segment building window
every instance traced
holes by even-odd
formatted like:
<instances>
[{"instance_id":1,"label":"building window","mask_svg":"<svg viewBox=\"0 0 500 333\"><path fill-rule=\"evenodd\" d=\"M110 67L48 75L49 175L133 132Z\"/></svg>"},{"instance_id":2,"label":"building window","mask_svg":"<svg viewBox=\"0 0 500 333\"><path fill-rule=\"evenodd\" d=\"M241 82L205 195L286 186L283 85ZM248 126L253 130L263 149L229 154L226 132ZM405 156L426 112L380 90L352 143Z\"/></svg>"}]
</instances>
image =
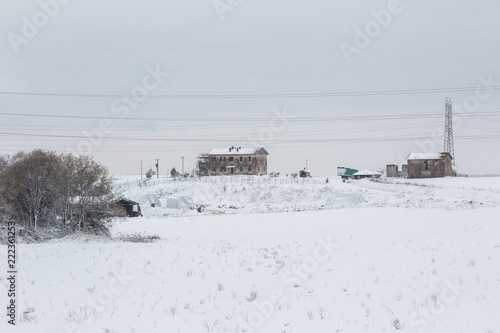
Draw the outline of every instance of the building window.
<instances>
[{"instance_id":1,"label":"building window","mask_svg":"<svg viewBox=\"0 0 500 333\"><path fill-rule=\"evenodd\" d=\"M266 166L264 166L264 171L266 171Z\"/></svg>"},{"instance_id":2,"label":"building window","mask_svg":"<svg viewBox=\"0 0 500 333\"><path fill-rule=\"evenodd\" d=\"M257 157L257 162L260 162L260 156Z\"/></svg>"},{"instance_id":3,"label":"building window","mask_svg":"<svg viewBox=\"0 0 500 333\"><path fill-rule=\"evenodd\" d=\"M258 166L258 170L260 173L260 166Z\"/></svg>"},{"instance_id":4,"label":"building window","mask_svg":"<svg viewBox=\"0 0 500 333\"><path fill-rule=\"evenodd\" d=\"M252 161L252 157L250 155L248 158L249 163L250 162Z\"/></svg>"},{"instance_id":5,"label":"building window","mask_svg":"<svg viewBox=\"0 0 500 333\"><path fill-rule=\"evenodd\" d=\"M243 158L244 157L240 156L240 162L243 162Z\"/></svg>"},{"instance_id":6,"label":"building window","mask_svg":"<svg viewBox=\"0 0 500 333\"><path fill-rule=\"evenodd\" d=\"M243 172L243 168L244 167L240 166L240 172Z\"/></svg>"},{"instance_id":7,"label":"building window","mask_svg":"<svg viewBox=\"0 0 500 333\"><path fill-rule=\"evenodd\" d=\"M216 162L216 157L212 157L212 162L216 163L214 162Z\"/></svg>"},{"instance_id":8,"label":"building window","mask_svg":"<svg viewBox=\"0 0 500 333\"><path fill-rule=\"evenodd\" d=\"M226 157L220 157L220 162L226 162Z\"/></svg>"},{"instance_id":9,"label":"building window","mask_svg":"<svg viewBox=\"0 0 500 333\"><path fill-rule=\"evenodd\" d=\"M214 166L213 171L214 172L216 172L216 168Z\"/></svg>"},{"instance_id":10,"label":"building window","mask_svg":"<svg viewBox=\"0 0 500 333\"><path fill-rule=\"evenodd\" d=\"M220 171L222 172L226 172L226 167L220 167Z\"/></svg>"},{"instance_id":11,"label":"building window","mask_svg":"<svg viewBox=\"0 0 500 333\"><path fill-rule=\"evenodd\" d=\"M252 167L250 165L248 168L249 173L250 172L252 171Z\"/></svg>"},{"instance_id":12,"label":"building window","mask_svg":"<svg viewBox=\"0 0 500 333\"><path fill-rule=\"evenodd\" d=\"M430 170L430 161L428 160L424 160L422 163L421 167L422 171L426 171Z\"/></svg>"},{"instance_id":13,"label":"building window","mask_svg":"<svg viewBox=\"0 0 500 333\"><path fill-rule=\"evenodd\" d=\"M234 157L229 157L229 162L234 162Z\"/></svg>"}]
</instances>

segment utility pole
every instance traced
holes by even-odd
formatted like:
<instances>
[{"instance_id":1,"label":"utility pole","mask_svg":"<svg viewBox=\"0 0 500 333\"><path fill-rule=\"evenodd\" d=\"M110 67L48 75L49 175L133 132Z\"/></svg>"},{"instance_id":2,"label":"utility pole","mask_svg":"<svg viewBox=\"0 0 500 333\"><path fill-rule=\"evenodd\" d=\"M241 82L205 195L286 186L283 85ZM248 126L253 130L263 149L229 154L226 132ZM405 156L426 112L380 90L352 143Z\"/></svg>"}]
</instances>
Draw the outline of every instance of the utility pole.
<instances>
[{"instance_id":1,"label":"utility pole","mask_svg":"<svg viewBox=\"0 0 500 333\"><path fill-rule=\"evenodd\" d=\"M184 176L184 161L185 157L181 157L182 161L182 173Z\"/></svg>"},{"instance_id":2,"label":"utility pole","mask_svg":"<svg viewBox=\"0 0 500 333\"><path fill-rule=\"evenodd\" d=\"M156 159L156 163L157 173L157 178L159 178L159 159Z\"/></svg>"}]
</instances>

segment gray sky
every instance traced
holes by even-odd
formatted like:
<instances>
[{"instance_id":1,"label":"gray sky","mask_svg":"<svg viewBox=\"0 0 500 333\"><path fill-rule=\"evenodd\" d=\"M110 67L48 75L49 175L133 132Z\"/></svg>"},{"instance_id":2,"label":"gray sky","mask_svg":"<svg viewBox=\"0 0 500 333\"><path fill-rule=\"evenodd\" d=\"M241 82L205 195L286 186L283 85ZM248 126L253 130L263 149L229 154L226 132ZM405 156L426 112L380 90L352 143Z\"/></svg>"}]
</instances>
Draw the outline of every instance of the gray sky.
<instances>
[{"instance_id":1,"label":"gray sky","mask_svg":"<svg viewBox=\"0 0 500 333\"><path fill-rule=\"evenodd\" d=\"M499 173L500 115L500 24L498 18L500 3L492 0L466 1L352 1L234 0L144 1L116 0L28 1L2 0L0 14L0 124L1 152L11 154L20 149L42 148L63 151L87 151L116 174L139 174L142 159L146 170L158 157L163 172L172 167L180 168L182 156L186 156L186 171L194 167L196 155L216 147L260 144L270 152L269 170L291 173L304 167L306 158L313 174L335 174L337 166L378 169L389 163L399 163L412 151L441 151L444 107L445 97L453 98L455 114L455 150L459 173ZM148 95L126 104L120 97L143 92ZM498 88L472 89L485 83ZM277 112L292 118L275 120ZM359 30L368 35L360 38Z\"/></svg>"}]
</instances>

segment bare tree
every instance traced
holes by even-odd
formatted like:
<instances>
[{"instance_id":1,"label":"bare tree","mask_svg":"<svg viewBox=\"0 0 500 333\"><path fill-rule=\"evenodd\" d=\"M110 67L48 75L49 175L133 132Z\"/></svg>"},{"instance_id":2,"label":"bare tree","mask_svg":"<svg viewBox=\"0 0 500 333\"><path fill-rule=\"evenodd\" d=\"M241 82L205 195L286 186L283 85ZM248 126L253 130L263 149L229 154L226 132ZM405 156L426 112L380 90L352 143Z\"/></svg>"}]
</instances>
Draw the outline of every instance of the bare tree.
<instances>
[{"instance_id":1,"label":"bare tree","mask_svg":"<svg viewBox=\"0 0 500 333\"><path fill-rule=\"evenodd\" d=\"M52 205L49 203L54 199L53 194L56 189L53 183L56 169L58 162L58 158L56 154L42 151L43 150L36 150L29 153L20 152L13 156L11 161L11 165L2 173L5 183L7 197L13 207L17 207L18 216L28 227L36 230L39 225L41 217L49 212L45 209Z\"/></svg>"},{"instance_id":2,"label":"bare tree","mask_svg":"<svg viewBox=\"0 0 500 333\"><path fill-rule=\"evenodd\" d=\"M75 198L77 198L78 219L75 222L80 229L86 227L85 222L88 222L88 226L92 227L101 228L99 221L106 216L105 211L112 198L112 183L106 168L86 156L82 156L77 159L76 164L76 178L74 179L75 191Z\"/></svg>"},{"instance_id":3,"label":"bare tree","mask_svg":"<svg viewBox=\"0 0 500 333\"><path fill-rule=\"evenodd\" d=\"M197 158L198 172L198 176L205 176L209 175L210 169L210 158L208 154L204 153L202 154L200 154Z\"/></svg>"},{"instance_id":4,"label":"bare tree","mask_svg":"<svg viewBox=\"0 0 500 333\"><path fill-rule=\"evenodd\" d=\"M61 230L83 230L108 234L107 224L117 215L122 215L112 203L114 195L112 189L112 182L107 169L87 156L78 157L39 150L35 150L29 153L20 152L10 158L6 156L0 158L0 211L10 218L29 229L36 230L41 227L55 226Z\"/></svg>"}]
</instances>

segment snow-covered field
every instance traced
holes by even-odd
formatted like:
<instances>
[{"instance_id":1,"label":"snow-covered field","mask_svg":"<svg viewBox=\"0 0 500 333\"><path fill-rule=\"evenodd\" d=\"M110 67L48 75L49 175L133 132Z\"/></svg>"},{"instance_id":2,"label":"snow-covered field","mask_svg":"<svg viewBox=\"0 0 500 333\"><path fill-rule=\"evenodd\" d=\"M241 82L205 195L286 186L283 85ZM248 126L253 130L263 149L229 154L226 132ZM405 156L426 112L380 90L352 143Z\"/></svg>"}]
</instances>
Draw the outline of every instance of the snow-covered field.
<instances>
[{"instance_id":1,"label":"snow-covered field","mask_svg":"<svg viewBox=\"0 0 500 333\"><path fill-rule=\"evenodd\" d=\"M171 195L191 195L196 202L206 206L204 211L143 207L144 217L117 222L113 229L114 240L74 237L45 244L19 245L19 304L24 314L14 332L114 332L118 333L161 332L433 332L500 333L500 222L500 178L450 178L434 180L389 180L343 183L335 177L306 184L279 183L275 179L254 184L234 181L225 183L171 182L139 186L129 178L121 177L118 183L123 195L132 198L148 193L156 194L162 203ZM361 193L367 202L360 205L323 206L332 193ZM127 235L159 236L153 243L137 243L120 240ZM1 246L1 261L6 262L6 248ZM4 332L6 317L2 312L0 329ZM7 280L1 275L0 285L7 286ZM0 299L6 300L4 290Z\"/></svg>"}]
</instances>

